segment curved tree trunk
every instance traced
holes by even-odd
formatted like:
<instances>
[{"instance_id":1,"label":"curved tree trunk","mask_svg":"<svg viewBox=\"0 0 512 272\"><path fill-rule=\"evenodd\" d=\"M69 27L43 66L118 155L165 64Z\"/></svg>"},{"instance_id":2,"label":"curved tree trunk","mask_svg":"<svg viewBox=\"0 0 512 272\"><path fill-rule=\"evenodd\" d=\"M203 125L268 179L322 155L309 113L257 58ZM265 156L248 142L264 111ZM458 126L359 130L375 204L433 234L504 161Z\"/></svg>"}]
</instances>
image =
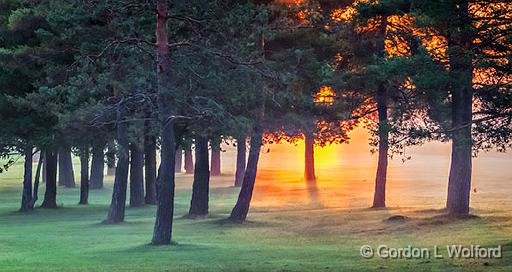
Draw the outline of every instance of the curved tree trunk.
<instances>
[{"instance_id":1,"label":"curved tree trunk","mask_svg":"<svg viewBox=\"0 0 512 272\"><path fill-rule=\"evenodd\" d=\"M171 105L174 103L173 98L168 94L171 90L171 81L169 39L167 33L167 28L169 16L168 9L168 4L166 0L157 0L156 5L157 22L156 23L156 53L158 100L161 124L161 161L157 181L157 209L152 241L153 245L171 244L174 209L175 179L175 153L176 149L174 124L171 119L172 115Z\"/></svg>"},{"instance_id":2,"label":"curved tree trunk","mask_svg":"<svg viewBox=\"0 0 512 272\"><path fill-rule=\"evenodd\" d=\"M316 180L315 169L314 148L314 137L313 133L306 133L305 138L305 164L304 177L306 181L312 181Z\"/></svg>"},{"instance_id":3,"label":"curved tree trunk","mask_svg":"<svg viewBox=\"0 0 512 272\"><path fill-rule=\"evenodd\" d=\"M86 147L80 150L80 154L80 199L79 204L82 205L87 205L88 203L89 187L89 149L90 148Z\"/></svg>"},{"instance_id":4,"label":"curved tree trunk","mask_svg":"<svg viewBox=\"0 0 512 272\"><path fill-rule=\"evenodd\" d=\"M118 163L116 170L111 204L108 213L107 217L103 222L108 224L115 223L119 223L124 221L126 201L127 183L129 167L129 153L128 130L128 125L126 122L122 122L124 119L125 106L121 101L120 104L117 115L117 141L119 145L118 156Z\"/></svg>"},{"instance_id":5,"label":"curved tree trunk","mask_svg":"<svg viewBox=\"0 0 512 272\"><path fill-rule=\"evenodd\" d=\"M92 150L91 174L90 177L90 189L102 189L104 185L103 186L104 178L104 167L105 163L104 146L102 145L95 145Z\"/></svg>"},{"instance_id":6,"label":"curved tree trunk","mask_svg":"<svg viewBox=\"0 0 512 272\"><path fill-rule=\"evenodd\" d=\"M191 174L194 173L194 165L192 153L191 147L189 147L184 150L184 167L187 174Z\"/></svg>"},{"instance_id":7,"label":"curved tree trunk","mask_svg":"<svg viewBox=\"0 0 512 272\"><path fill-rule=\"evenodd\" d=\"M156 204L156 177L157 173L156 166L156 137L148 135L146 135L145 140L144 152L145 174L145 204L154 205Z\"/></svg>"},{"instance_id":8,"label":"curved tree trunk","mask_svg":"<svg viewBox=\"0 0 512 272\"><path fill-rule=\"evenodd\" d=\"M257 127L255 133L251 138L248 161L246 170L242 186L239 195L237 202L230 215L229 219L235 221L244 221L247 217L254 188L257 171L257 168L261 149L263 132L261 128Z\"/></svg>"},{"instance_id":9,"label":"curved tree trunk","mask_svg":"<svg viewBox=\"0 0 512 272\"><path fill-rule=\"evenodd\" d=\"M176 151L175 158L175 173L181 173L182 169L183 161L183 149L178 147Z\"/></svg>"},{"instance_id":10,"label":"curved tree trunk","mask_svg":"<svg viewBox=\"0 0 512 272\"><path fill-rule=\"evenodd\" d=\"M134 143L130 144L130 151L131 155L130 162L130 206L133 207L139 207L144 206L145 201L144 192L144 175L143 171L144 159L144 155L142 151L138 145Z\"/></svg>"},{"instance_id":11,"label":"curved tree trunk","mask_svg":"<svg viewBox=\"0 0 512 272\"><path fill-rule=\"evenodd\" d=\"M377 106L379 118L379 124L378 133L379 137L378 150L378 162L375 185L374 199L372 208L381 208L386 206L386 186L387 176L388 158L389 140L388 142L389 134L388 122L387 103L387 92L386 88L382 84L379 88L377 95Z\"/></svg>"},{"instance_id":12,"label":"curved tree trunk","mask_svg":"<svg viewBox=\"0 0 512 272\"><path fill-rule=\"evenodd\" d=\"M237 159L236 164L235 181L234 186L237 187L241 187L243 182L243 179L245 174L246 166L246 141L245 137L241 137L237 139Z\"/></svg>"},{"instance_id":13,"label":"curved tree trunk","mask_svg":"<svg viewBox=\"0 0 512 272\"><path fill-rule=\"evenodd\" d=\"M189 216L203 216L208 214L209 190L209 180L208 145L208 139L205 137L197 136L195 140L195 147L196 161L194 175L191 204L189 212Z\"/></svg>"},{"instance_id":14,"label":"curved tree trunk","mask_svg":"<svg viewBox=\"0 0 512 272\"><path fill-rule=\"evenodd\" d=\"M20 212L26 212L32 210L33 206L31 205L32 199L32 157L33 157L32 153L32 149L33 149L31 145L27 144L25 148L24 174L23 183L23 189L21 205Z\"/></svg>"},{"instance_id":15,"label":"curved tree trunk","mask_svg":"<svg viewBox=\"0 0 512 272\"><path fill-rule=\"evenodd\" d=\"M213 176L220 176L221 174L221 157L220 138L218 137L213 137L211 141L211 164L210 175Z\"/></svg>"},{"instance_id":16,"label":"curved tree trunk","mask_svg":"<svg viewBox=\"0 0 512 272\"><path fill-rule=\"evenodd\" d=\"M57 208L56 198L57 182L57 152L54 148L49 148L45 151L46 173L46 189L43 202L40 208Z\"/></svg>"},{"instance_id":17,"label":"curved tree trunk","mask_svg":"<svg viewBox=\"0 0 512 272\"><path fill-rule=\"evenodd\" d=\"M448 187L447 206L448 212L452 215L469 215L470 203L471 180L472 166L472 130L471 125L472 121L473 85L472 87L473 69L472 60L470 52L472 47L472 33L471 28L466 25L469 20L468 5L468 1L459 1L453 8L458 19L455 23L457 27L456 31L452 32L448 40L450 67L450 75L452 79L452 126L454 131L451 136L452 140L452 149L450 170Z\"/></svg>"},{"instance_id":18,"label":"curved tree trunk","mask_svg":"<svg viewBox=\"0 0 512 272\"><path fill-rule=\"evenodd\" d=\"M58 182L59 186L64 186L69 188L73 188L76 186L74 176L73 165L72 161L71 148L68 146L63 146L59 149L58 160L58 164L59 178Z\"/></svg>"}]
</instances>

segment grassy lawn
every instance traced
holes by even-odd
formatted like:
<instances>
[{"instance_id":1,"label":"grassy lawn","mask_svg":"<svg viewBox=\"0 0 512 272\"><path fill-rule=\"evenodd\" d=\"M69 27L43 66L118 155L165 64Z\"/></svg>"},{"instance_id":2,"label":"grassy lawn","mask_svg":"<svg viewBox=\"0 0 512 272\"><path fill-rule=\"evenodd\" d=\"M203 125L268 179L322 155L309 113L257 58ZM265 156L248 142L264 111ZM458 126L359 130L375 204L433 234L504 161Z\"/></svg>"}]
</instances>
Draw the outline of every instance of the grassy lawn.
<instances>
[{"instance_id":1,"label":"grassy lawn","mask_svg":"<svg viewBox=\"0 0 512 272\"><path fill-rule=\"evenodd\" d=\"M89 206L78 206L79 189L58 188L58 203L62 206L55 210L37 209L28 215L16 212L20 203L22 167L20 162L6 173L0 174L0 271L263 271L346 271L403 270L430 271L446 270L467 271L512 271L512 215L502 206L473 210L479 218L453 221L440 216L441 211L436 209L396 208L375 211L366 208L366 204L346 206L335 206L291 201L285 205L278 201L259 199L257 190L254 205L245 224L229 224L223 221L228 215L236 199L238 190L229 186L232 180L230 175L213 178L210 203L211 216L201 219L184 219L190 200L191 175L178 174L175 220L173 237L178 245L154 247L147 244L151 239L155 207L127 208L125 223L117 225L104 225L100 223L107 213L111 195L112 177L107 178L105 190L91 191ZM375 246L383 244L393 247L404 247L408 246L432 248L436 245L457 244L491 246L504 245L502 259L406 259L396 260L377 258L365 259L360 256L359 248L366 244ZM405 221L390 221L386 219L395 214L406 215L412 219ZM263 177L256 181L261 185L277 182ZM292 195L298 191L282 190L281 195ZM279 198L279 194L273 193L272 199ZM77 176L79 167L74 167Z\"/></svg>"}]
</instances>

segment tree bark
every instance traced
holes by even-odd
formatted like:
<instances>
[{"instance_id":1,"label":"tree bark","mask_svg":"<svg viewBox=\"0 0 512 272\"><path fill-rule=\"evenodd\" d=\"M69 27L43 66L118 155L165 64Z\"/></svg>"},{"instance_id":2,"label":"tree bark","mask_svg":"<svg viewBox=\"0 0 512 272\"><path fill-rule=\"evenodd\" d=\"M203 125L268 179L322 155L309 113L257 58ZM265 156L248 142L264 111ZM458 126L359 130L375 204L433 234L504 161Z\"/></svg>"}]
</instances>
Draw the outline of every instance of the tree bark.
<instances>
[{"instance_id":1,"label":"tree bark","mask_svg":"<svg viewBox=\"0 0 512 272\"><path fill-rule=\"evenodd\" d=\"M213 137L211 141L211 146L212 150L211 151L211 168L210 175L213 176L220 176L221 174L221 151L220 144L221 142L219 137Z\"/></svg>"},{"instance_id":2,"label":"tree bark","mask_svg":"<svg viewBox=\"0 0 512 272\"><path fill-rule=\"evenodd\" d=\"M89 149L88 147L84 147L80 152L80 197L79 204L82 205L87 205L88 203L89 187Z\"/></svg>"},{"instance_id":3,"label":"tree bark","mask_svg":"<svg viewBox=\"0 0 512 272\"><path fill-rule=\"evenodd\" d=\"M46 183L46 159L43 155L42 170L42 183Z\"/></svg>"},{"instance_id":4,"label":"tree bark","mask_svg":"<svg viewBox=\"0 0 512 272\"><path fill-rule=\"evenodd\" d=\"M157 0L156 31L157 80L158 96L158 104L160 113L161 127L161 163L157 180L157 208L156 217L152 241L152 245L157 245L170 244L172 237L172 229L174 209L175 179L175 153L176 149L174 125L171 107L174 101L171 95L170 58L169 41L167 33L167 28L169 16L168 11L168 5L166 0Z\"/></svg>"},{"instance_id":5,"label":"tree bark","mask_svg":"<svg viewBox=\"0 0 512 272\"><path fill-rule=\"evenodd\" d=\"M132 143L130 146L130 151L131 155L130 162L130 207L140 207L144 206L145 201L144 192L144 174L143 170L144 162L144 153L136 143Z\"/></svg>"},{"instance_id":6,"label":"tree bark","mask_svg":"<svg viewBox=\"0 0 512 272\"><path fill-rule=\"evenodd\" d=\"M45 151L46 173L46 189L43 202L40 208L57 208L56 198L57 186L57 151L53 148L49 148Z\"/></svg>"},{"instance_id":7,"label":"tree bark","mask_svg":"<svg viewBox=\"0 0 512 272\"><path fill-rule=\"evenodd\" d=\"M261 149L263 132L262 128L258 127L255 130L254 134L251 138L248 161L246 170L242 186L239 195L237 202L230 215L229 219L235 221L244 221L247 217L254 188L257 171L257 168Z\"/></svg>"},{"instance_id":8,"label":"tree bark","mask_svg":"<svg viewBox=\"0 0 512 272\"><path fill-rule=\"evenodd\" d=\"M28 144L25 148L24 174L23 183L23 189L21 205L20 212L27 212L32 210L33 206L31 206L32 196L32 156L33 158L32 151L32 145Z\"/></svg>"},{"instance_id":9,"label":"tree bark","mask_svg":"<svg viewBox=\"0 0 512 272\"><path fill-rule=\"evenodd\" d=\"M305 162L304 177L306 181L315 181L316 179L315 169L314 148L315 143L314 140L314 134L309 132L305 134Z\"/></svg>"},{"instance_id":10,"label":"tree bark","mask_svg":"<svg viewBox=\"0 0 512 272\"><path fill-rule=\"evenodd\" d=\"M74 176L73 166L72 161L71 148L68 146L62 146L59 150L58 158L58 162L59 178L58 182L59 186L64 186L69 188L73 188L76 186Z\"/></svg>"},{"instance_id":11,"label":"tree bark","mask_svg":"<svg viewBox=\"0 0 512 272\"><path fill-rule=\"evenodd\" d=\"M245 137L239 137L237 140L237 159L236 164L235 181L234 186L237 187L241 187L242 185L246 169L246 141Z\"/></svg>"},{"instance_id":12,"label":"tree bark","mask_svg":"<svg viewBox=\"0 0 512 272\"><path fill-rule=\"evenodd\" d=\"M385 201L387 175L389 140L389 133L388 116L387 112L388 108L387 103L388 96L386 86L384 82L379 82L378 85L375 100L377 104L377 108L379 121L378 126L378 162L376 174L373 208L381 208L386 206ZM378 40L376 46L377 55L381 58L385 58L385 44L387 25L387 16L382 16L378 36Z\"/></svg>"},{"instance_id":13,"label":"tree bark","mask_svg":"<svg viewBox=\"0 0 512 272\"><path fill-rule=\"evenodd\" d=\"M104 146L102 145L95 145L92 150L91 174L90 177L90 189L102 189L104 185L104 169L105 161Z\"/></svg>"},{"instance_id":14,"label":"tree bark","mask_svg":"<svg viewBox=\"0 0 512 272\"><path fill-rule=\"evenodd\" d=\"M117 141L119 146L118 153L118 164L115 171L114 185L113 189L111 205L110 206L107 217L103 222L108 224L124 222L126 201L127 183L129 167L129 153L128 130L128 124L124 122L125 106L123 102L120 103L117 114Z\"/></svg>"},{"instance_id":15,"label":"tree bark","mask_svg":"<svg viewBox=\"0 0 512 272\"><path fill-rule=\"evenodd\" d=\"M175 160L175 173L181 173L183 164L183 152L182 148L177 147L179 148L176 149Z\"/></svg>"},{"instance_id":16,"label":"tree bark","mask_svg":"<svg viewBox=\"0 0 512 272\"><path fill-rule=\"evenodd\" d=\"M38 192L39 184L43 161L44 159L44 152L40 150L40 154L38 164L36 170L36 174L35 176L33 189L32 196L30 204L31 209L33 209L38 199Z\"/></svg>"},{"instance_id":17,"label":"tree bark","mask_svg":"<svg viewBox=\"0 0 512 272\"><path fill-rule=\"evenodd\" d=\"M116 149L114 141L111 141L107 143L106 161L107 167L107 176L114 176L116 172Z\"/></svg>"},{"instance_id":18,"label":"tree bark","mask_svg":"<svg viewBox=\"0 0 512 272\"><path fill-rule=\"evenodd\" d=\"M471 53L472 43L472 36L468 8L468 1L457 1L453 8L456 15L454 29L448 38L449 55L452 98L452 127L455 129L451 136L452 140L452 147L451 162L448 187L447 208L450 215L469 215L472 165L472 130L471 126L472 118L472 111L473 89L472 85L473 69Z\"/></svg>"},{"instance_id":19,"label":"tree bark","mask_svg":"<svg viewBox=\"0 0 512 272\"><path fill-rule=\"evenodd\" d=\"M154 205L156 204L156 177L157 173L156 164L156 137L150 135L146 135L145 140L144 154L145 172L145 204Z\"/></svg>"},{"instance_id":20,"label":"tree bark","mask_svg":"<svg viewBox=\"0 0 512 272\"><path fill-rule=\"evenodd\" d=\"M386 191L387 173L388 161L389 139L389 134L387 98L387 92L386 88L383 84L379 87L376 98L379 119L378 130L379 139L378 146L378 162L375 185L373 208L379 208L386 207Z\"/></svg>"},{"instance_id":21,"label":"tree bark","mask_svg":"<svg viewBox=\"0 0 512 272\"><path fill-rule=\"evenodd\" d=\"M187 174L195 173L194 172L194 165L192 153L191 147L189 147L184 150L184 167Z\"/></svg>"},{"instance_id":22,"label":"tree bark","mask_svg":"<svg viewBox=\"0 0 512 272\"><path fill-rule=\"evenodd\" d=\"M191 205L189 211L189 216L203 216L208 214L209 190L209 182L210 176L208 158L208 138L201 136L197 136L195 140L195 148L196 162L195 167L192 194Z\"/></svg>"}]
</instances>

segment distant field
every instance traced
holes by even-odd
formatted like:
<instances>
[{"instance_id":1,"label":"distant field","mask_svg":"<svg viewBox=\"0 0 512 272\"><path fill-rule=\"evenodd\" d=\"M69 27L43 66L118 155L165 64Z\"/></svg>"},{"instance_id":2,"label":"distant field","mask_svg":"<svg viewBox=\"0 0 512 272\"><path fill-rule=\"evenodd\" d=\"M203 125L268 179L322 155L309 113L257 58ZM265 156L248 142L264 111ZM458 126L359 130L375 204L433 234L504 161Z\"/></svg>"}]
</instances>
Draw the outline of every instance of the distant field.
<instances>
[{"instance_id":1,"label":"distant field","mask_svg":"<svg viewBox=\"0 0 512 272\"><path fill-rule=\"evenodd\" d=\"M230 174L212 179L210 217L202 219L184 219L190 200L191 175L178 174L174 238L177 246L149 247L154 219L155 207L127 208L126 222L118 225L102 225L110 200L113 177L107 177L107 187L102 191L91 191L89 206L78 206L79 190L58 188L58 202L62 207L54 211L38 209L28 215L16 212L20 203L22 166L20 162L7 172L0 175L0 271L276 271L373 271L377 270L416 271L512 271L512 215L510 199L512 183L505 176L511 171L502 167L508 160L501 158L479 160L475 169L478 188L472 196L475 203L473 212L478 218L453 221L440 216L443 208L446 171L436 175L445 162L435 159L406 164L402 173L396 170L402 163L395 162L391 167L389 194L391 208L377 211L368 209L372 191L372 173L367 166L371 161L358 162L355 154L352 160L341 154L341 159L330 164L317 165L319 178L317 188L307 188L300 179L301 170L289 171L297 166L290 160L301 151L271 147L270 153L263 154L260 173L254 198L254 205L249 214L249 223L238 225L224 222L236 200L237 189L231 187L232 179ZM375 247L382 244L392 247L432 247L453 244L492 246L503 245L503 258L490 260L474 259L407 259L395 260L375 258L365 259L360 256L359 248L367 244ZM232 149L223 154L225 173L231 173ZM392 215L404 215L411 218L407 221L386 221ZM497 165L494 177L488 166ZM78 181L79 169L77 164L74 171Z\"/></svg>"}]
</instances>

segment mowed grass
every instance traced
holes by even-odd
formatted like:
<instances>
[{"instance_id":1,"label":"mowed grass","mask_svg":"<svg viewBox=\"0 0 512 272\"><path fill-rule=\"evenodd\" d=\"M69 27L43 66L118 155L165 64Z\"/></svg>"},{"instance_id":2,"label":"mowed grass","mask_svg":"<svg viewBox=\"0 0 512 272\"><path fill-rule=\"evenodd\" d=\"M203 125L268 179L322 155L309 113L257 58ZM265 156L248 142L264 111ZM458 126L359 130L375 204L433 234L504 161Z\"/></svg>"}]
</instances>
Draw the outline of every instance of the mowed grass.
<instances>
[{"instance_id":1,"label":"mowed grass","mask_svg":"<svg viewBox=\"0 0 512 272\"><path fill-rule=\"evenodd\" d=\"M347 207L327 207L321 204L298 201L294 204L279 206L279 201L269 203L255 195L257 204L251 209L247 224L232 224L225 221L236 200L238 189L229 186L233 178L229 175L212 178L210 205L211 214L208 218L187 219L182 216L187 213L191 194L191 175L178 174L175 217L173 235L176 245L155 247L150 245L155 212L155 207L133 208L126 207L126 223L114 225L100 224L106 215L110 201L112 186L112 177L107 177L106 189L90 191L90 205L78 206L79 189L58 188L58 202L61 208L53 210L37 209L26 215L18 212L21 193L22 164L18 163L7 172L0 175L0 271L373 271L377 270L392 271L512 271L512 217L505 207L498 205L491 209L472 211L478 218L462 220L451 220L442 216L442 210L410 208L372 210L363 205ZM377 258L367 259L361 257L359 251L361 246L367 244L375 247L382 244L392 247L404 247L408 246L433 248L436 244L442 247L447 244L478 244L484 246L503 245L503 257L499 259L401 259L397 260ZM398 214L409 216L411 220L391 222L385 219ZM258 184L274 183L279 181L259 179ZM283 190L282 196L298 192ZM40 193L40 201L44 194L44 184ZM273 197L279 198L279 194L274 193Z\"/></svg>"}]
</instances>

